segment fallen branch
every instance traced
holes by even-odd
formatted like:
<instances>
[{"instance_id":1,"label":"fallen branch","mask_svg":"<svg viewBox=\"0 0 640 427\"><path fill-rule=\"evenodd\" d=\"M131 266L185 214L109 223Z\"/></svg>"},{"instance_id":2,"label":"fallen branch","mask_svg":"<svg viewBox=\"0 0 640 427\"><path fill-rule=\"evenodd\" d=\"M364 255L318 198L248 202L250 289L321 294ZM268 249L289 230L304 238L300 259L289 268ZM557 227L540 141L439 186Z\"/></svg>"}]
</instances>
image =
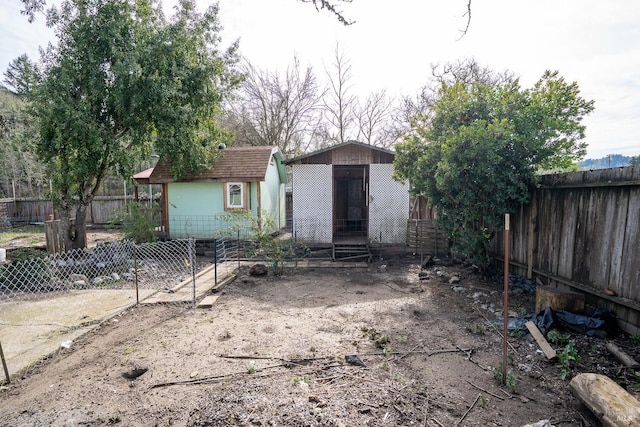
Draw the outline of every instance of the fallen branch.
<instances>
[{"instance_id":1,"label":"fallen branch","mask_svg":"<svg viewBox=\"0 0 640 427\"><path fill-rule=\"evenodd\" d=\"M505 339L503 335L492 322L489 321L487 317L483 314L482 315L485 320L493 329L501 339ZM513 346L508 340L506 341L514 353L517 353L517 350Z\"/></svg>"},{"instance_id":2,"label":"fallen branch","mask_svg":"<svg viewBox=\"0 0 640 427\"><path fill-rule=\"evenodd\" d=\"M251 372L246 371L242 371L226 374L193 379L160 383L152 385L150 388L156 388L177 385L193 385L207 383L218 382L236 379L240 377L263 377L276 374L278 372L269 373L265 373L258 375L255 374L260 372L281 367L289 368L293 362L286 362L280 364L272 365L261 368L257 368ZM335 364L333 365L326 365L320 369L324 370L336 367L347 366L343 364ZM317 370L317 369L308 371L311 372Z\"/></svg>"},{"instance_id":3,"label":"fallen branch","mask_svg":"<svg viewBox=\"0 0 640 427\"><path fill-rule=\"evenodd\" d=\"M220 358L235 359L245 359L264 360L278 360L287 363L299 364L303 364L309 362L321 360L334 359L334 356L315 357L309 358L302 358L290 359L272 356L261 356L239 355L228 355L220 354L219 356Z\"/></svg>"},{"instance_id":4,"label":"fallen branch","mask_svg":"<svg viewBox=\"0 0 640 427\"><path fill-rule=\"evenodd\" d=\"M432 422L433 421L441 427L446 427L436 419L435 418L431 418Z\"/></svg>"},{"instance_id":5,"label":"fallen branch","mask_svg":"<svg viewBox=\"0 0 640 427\"><path fill-rule=\"evenodd\" d=\"M500 400L504 400L504 398L491 392L480 387L467 380L468 383L475 388L484 392Z\"/></svg>"},{"instance_id":6,"label":"fallen branch","mask_svg":"<svg viewBox=\"0 0 640 427\"><path fill-rule=\"evenodd\" d=\"M605 346L610 353L611 353L628 368L635 369L639 368L640 364L634 360L631 356L622 350L622 349L612 342L608 342Z\"/></svg>"},{"instance_id":7,"label":"fallen branch","mask_svg":"<svg viewBox=\"0 0 640 427\"><path fill-rule=\"evenodd\" d=\"M233 379L239 376L252 375L245 371L240 372L236 372L232 373L193 379L176 381L154 384L149 388L156 388L168 386L179 385L196 384L208 382L212 382L221 381L229 379ZM252 372L261 372L267 370L285 366L285 364L277 364L257 369Z\"/></svg>"},{"instance_id":8,"label":"fallen branch","mask_svg":"<svg viewBox=\"0 0 640 427\"><path fill-rule=\"evenodd\" d=\"M473 359L472 357L473 349L460 349L461 351L465 351L468 353L467 356L466 360L467 360L473 363L485 371L489 370L487 367L483 367L480 363L474 360Z\"/></svg>"},{"instance_id":9,"label":"fallen branch","mask_svg":"<svg viewBox=\"0 0 640 427\"><path fill-rule=\"evenodd\" d=\"M472 404L462 416L456 423L455 425L457 426L460 425L465 418L471 410L476 404L480 398L482 394L478 394L478 395Z\"/></svg>"}]
</instances>

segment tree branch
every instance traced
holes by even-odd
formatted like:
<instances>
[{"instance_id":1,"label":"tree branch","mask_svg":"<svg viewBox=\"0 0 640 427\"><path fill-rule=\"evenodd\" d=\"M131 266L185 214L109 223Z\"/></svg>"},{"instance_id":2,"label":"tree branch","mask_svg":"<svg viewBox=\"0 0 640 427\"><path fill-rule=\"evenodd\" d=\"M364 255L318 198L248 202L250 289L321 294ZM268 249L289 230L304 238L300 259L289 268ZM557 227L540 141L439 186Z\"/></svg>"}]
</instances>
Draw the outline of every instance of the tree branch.
<instances>
[{"instance_id":1,"label":"tree branch","mask_svg":"<svg viewBox=\"0 0 640 427\"><path fill-rule=\"evenodd\" d=\"M356 22L346 18L343 14L343 12L337 9L336 4L328 0L298 0L304 3L312 3L315 7L317 11L325 9L334 15L338 20L340 22L346 26L354 24ZM335 0L350 4L353 0Z\"/></svg>"}]
</instances>

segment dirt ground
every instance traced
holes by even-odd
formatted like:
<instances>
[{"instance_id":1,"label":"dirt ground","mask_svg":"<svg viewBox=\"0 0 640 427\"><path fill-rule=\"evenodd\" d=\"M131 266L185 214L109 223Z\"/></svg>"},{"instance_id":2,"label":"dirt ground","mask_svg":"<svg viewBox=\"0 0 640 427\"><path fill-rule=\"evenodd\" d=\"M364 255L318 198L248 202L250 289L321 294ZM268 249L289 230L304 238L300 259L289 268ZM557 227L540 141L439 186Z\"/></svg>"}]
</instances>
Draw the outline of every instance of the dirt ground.
<instances>
[{"instance_id":1,"label":"dirt ground","mask_svg":"<svg viewBox=\"0 0 640 427\"><path fill-rule=\"evenodd\" d=\"M529 336L509 337L509 386L500 387L493 374L502 359L502 339L489 323L502 307L502 284L478 275L473 268L442 265L421 269L419 259L404 255L395 259L375 261L366 268L306 268L286 271L284 277L252 277L241 271L238 279L219 293L220 297L210 310L173 305L137 306L110 319L15 380L0 391L0 425L13 426L231 426L520 426L549 418L557 426L599 426L598 421L568 391L568 380L560 380L560 365L548 362ZM620 372L620 366L604 349L604 340L575 336L582 361L576 371ZM510 295L510 310L516 313L533 312L534 295Z\"/></svg>"}]
</instances>

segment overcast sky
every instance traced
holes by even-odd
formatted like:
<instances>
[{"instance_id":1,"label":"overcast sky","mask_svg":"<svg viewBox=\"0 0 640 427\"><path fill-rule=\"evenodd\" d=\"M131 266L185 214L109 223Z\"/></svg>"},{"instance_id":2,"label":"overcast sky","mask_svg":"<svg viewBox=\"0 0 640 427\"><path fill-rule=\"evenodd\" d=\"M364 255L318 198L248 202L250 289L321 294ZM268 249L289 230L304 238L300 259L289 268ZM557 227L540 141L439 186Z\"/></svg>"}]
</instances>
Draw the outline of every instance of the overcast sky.
<instances>
[{"instance_id":1,"label":"overcast sky","mask_svg":"<svg viewBox=\"0 0 640 427\"><path fill-rule=\"evenodd\" d=\"M302 63L312 65L317 75L323 77L325 67L330 69L337 43L351 64L354 91L363 96L384 89L393 95L414 95L428 82L431 64L443 64L473 57L481 64L498 71L508 70L519 76L523 87L531 87L547 69L558 70L565 79L577 82L585 98L595 100L595 111L586 119L588 150L587 157L596 158L611 154L640 155L640 1L636 0L491 0L473 1L471 23L467 34L460 39L461 31L466 26L466 0L355 0L341 8L356 23L346 28L325 12L318 13L311 5L292 0L220 0L220 19L223 26L223 46L239 38L241 53L256 66L273 70L284 70L296 54ZM21 4L18 0L0 0L0 70L3 74L9 62L23 52L36 59L39 47L53 39L41 16L35 24L29 24L19 12ZM198 0L200 6L205 7L210 1Z\"/></svg>"}]
</instances>

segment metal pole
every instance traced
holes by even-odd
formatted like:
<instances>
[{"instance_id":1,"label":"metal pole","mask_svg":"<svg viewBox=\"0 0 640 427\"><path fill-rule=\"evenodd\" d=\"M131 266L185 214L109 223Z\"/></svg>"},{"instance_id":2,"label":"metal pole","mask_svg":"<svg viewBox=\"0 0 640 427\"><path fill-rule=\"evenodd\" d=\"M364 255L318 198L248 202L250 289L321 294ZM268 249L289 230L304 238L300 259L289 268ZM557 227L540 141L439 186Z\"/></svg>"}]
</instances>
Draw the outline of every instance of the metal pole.
<instances>
[{"instance_id":1,"label":"metal pole","mask_svg":"<svg viewBox=\"0 0 640 427\"><path fill-rule=\"evenodd\" d=\"M7 366L4 354L1 343L0 344L0 358L1 358L5 374L6 379L6 383L9 384L10 382L10 377Z\"/></svg>"},{"instance_id":2,"label":"metal pole","mask_svg":"<svg viewBox=\"0 0 640 427\"><path fill-rule=\"evenodd\" d=\"M135 280L136 296L136 303L138 306L139 302L139 283L138 274L137 251L137 247L134 243L133 246L133 251Z\"/></svg>"},{"instance_id":3,"label":"metal pole","mask_svg":"<svg viewBox=\"0 0 640 427\"><path fill-rule=\"evenodd\" d=\"M237 232L237 265L239 270L240 268L240 229L238 229Z\"/></svg>"},{"instance_id":4,"label":"metal pole","mask_svg":"<svg viewBox=\"0 0 640 427\"><path fill-rule=\"evenodd\" d=\"M195 266L195 238L193 237L189 239L189 256L191 268L192 280L192 291L193 305L195 308L196 302L196 289Z\"/></svg>"},{"instance_id":5,"label":"metal pole","mask_svg":"<svg viewBox=\"0 0 640 427\"><path fill-rule=\"evenodd\" d=\"M505 216L504 243L504 280L503 293L504 297L503 306L503 352L502 375L502 382L505 386L507 378L507 347L508 325L508 297L509 275L509 215L508 212Z\"/></svg>"},{"instance_id":6,"label":"metal pole","mask_svg":"<svg viewBox=\"0 0 640 427\"><path fill-rule=\"evenodd\" d=\"M216 287L218 283L217 274L217 266L218 262L217 247L217 239L214 239L214 284Z\"/></svg>"}]
</instances>

